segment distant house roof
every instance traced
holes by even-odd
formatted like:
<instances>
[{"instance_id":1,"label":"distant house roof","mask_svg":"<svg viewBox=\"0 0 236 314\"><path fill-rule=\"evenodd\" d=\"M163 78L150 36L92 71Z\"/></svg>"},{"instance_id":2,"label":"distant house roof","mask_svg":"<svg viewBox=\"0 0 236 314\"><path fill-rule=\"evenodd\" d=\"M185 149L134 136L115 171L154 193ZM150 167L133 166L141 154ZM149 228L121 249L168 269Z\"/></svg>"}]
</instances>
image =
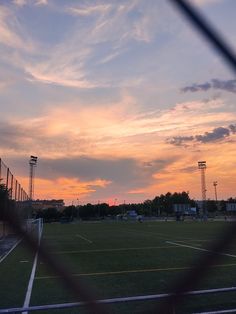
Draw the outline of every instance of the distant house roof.
<instances>
[{"instance_id":1,"label":"distant house roof","mask_svg":"<svg viewBox=\"0 0 236 314\"><path fill-rule=\"evenodd\" d=\"M38 209L53 208L53 207L58 209L62 209L65 205L65 204L63 199L54 200L56 199L48 200L38 200L40 199L32 201L32 205L34 209Z\"/></svg>"}]
</instances>

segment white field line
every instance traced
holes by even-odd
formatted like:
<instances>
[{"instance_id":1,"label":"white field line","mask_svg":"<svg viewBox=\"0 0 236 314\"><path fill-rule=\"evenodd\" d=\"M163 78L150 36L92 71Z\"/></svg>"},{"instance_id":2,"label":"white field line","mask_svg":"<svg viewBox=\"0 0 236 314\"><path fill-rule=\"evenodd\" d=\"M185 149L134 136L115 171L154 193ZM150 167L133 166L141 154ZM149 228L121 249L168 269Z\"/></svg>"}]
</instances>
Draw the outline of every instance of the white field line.
<instances>
[{"instance_id":1,"label":"white field line","mask_svg":"<svg viewBox=\"0 0 236 314\"><path fill-rule=\"evenodd\" d=\"M76 237L78 237L90 243L93 243L93 241L92 241L87 238L82 236L83 235L77 234L76 233Z\"/></svg>"},{"instance_id":2,"label":"white field line","mask_svg":"<svg viewBox=\"0 0 236 314\"><path fill-rule=\"evenodd\" d=\"M75 236L74 233L72 234L58 235L44 235L43 238L46 239L59 239L63 238L61 239L68 238L73 238Z\"/></svg>"},{"instance_id":3,"label":"white field line","mask_svg":"<svg viewBox=\"0 0 236 314\"><path fill-rule=\"evenodd\" d=\"M32 311L60 309L63 309L77 307L87 304L84 302L75 302L73 303L50 304L46 305L38 305L25 308L16 308L0 309L0 313L18 313L24 311ZM172 295L171 293L162 293L164 294L142 295L123 297L96 300L97 303L105 304L109 304L125 302L135 301L156 300L168 297ZM231 287L227 288L223 288L211 289L201 290L189 291L183 294L186 295L201 295L212 294L227 292L231 292L236 291L236 287ZM226 311L222 312L209 312L202 313L200 314L212 313L210 314L218 313L232 313L232 310L228 310L229 312Z\"/></svg>"},{"instance_id":4,"label":"white field line","mask_svg":"<svg viewBox=\"0 0 236 314\"><path fill-rule=\"evenodd\" d=\"M183 247L189 248L201 251L209 252L213 252L213 251L206 249L193 246L182 244L170 241L166 241L166 243L178 246ZM236 255L224 253L217 253L220 255L231 257L236 258Z\"/></svg>"},{"instance_id":5,"label":"white field line","mask_svg":"<svg viewBox=\"0 0 236 314\"><path fill-rule=\"evenodd\" d=\"M212 241L216 240L214 238L208 239L199 239L188 237L187 238L182 236L177 236L176 239L177 241L182 242L182 240L185 241L196 242L194 241L199 242L203 242ZM145 233L152 235L158 235L159 237L164 239L165 238L166 240L170 239L170 235L163 233L152 231L145 231ZM135 229L136 230L133 229L129 229L132 230L134 232L137 230ZM151 226L156 228L158 228L155 226Z\"/></svg>"},{"instance_id":6,"label":"white field line","mask_svg":"<svg viewBox=\"0 0 236 314\"><path fill-rule=\"evenodd\" d=\"M21 240L18 240L12 248L4 255L0 257L0 263L12 252L21 241L23 239L19 239Z\"/></svg>"},{"instance_id":7,"label":"white field line","mask_svg":"<svg viewBox=\"0 0 236 314\"><path fill-rule=\"evenodd\" d=\"M140 232L136 230L131 229L127 230L123 230L124 233L132 234L135 235L136 234L140 236L148 236L148 237L152 236L156 236L159 239L168 240L172 237L164 236L166 237L161 236L157 233L147 231L141 232Z\"/></svg>"},{"instance_id":8,"label":"white field line","mask_svg":"<svg viewBox=\"0 0 236 314\"><path fill-rule=\"evenodd\" d=\"M36 269L38 257L38 251L35 256L35 257L33 265L31 274L30 279L28 285L27 292L25 298L24 304L23 307L28 307L29 305L32 291L33 285L34 280L35 276ZM29 312L22 312L22 314L26 314Z\"/></svg>"},{"instance_id":9,"label":"white field line","mask_svg":"<svg viewBox=\"0 0 236 314\"><path fill-rule=\"evenodd\" d=\"M101 272L87 273L73 274L71 275L77 277L90 276L97 276L116 275L134 273L156 272L165 271L173 271L184 270L188 270L191 268L189 267L177 267L175 268L163 268L145 269L129 270L119 271L115 271ZM58 278L58 276L39 276L41 277L36 277L35 280L54 279ZM236 264L233 265L236 266Z\"/></svg>"},{"instance_id":10,"label":"white field line","mask_svg":"<svg viewBox=\"0 0 236 314\"><path fill-rule=\"evenodd\" d=\"M30 277L26 294L23 307L29 307L31 296L32 292L33 284L35 277L36 270L38 258L38 250L37 250L34 261ZM41 229L39 237L39 241L38 245L40 245L40 243L42 235L42 231ZM24 311L26 312L22 312L22 314L28 314L28 311Z\"/></svg>"},{"instance_id":11,"label":"white field line","mask_svg":"<svg viewBox=\"0 0 236 314\"><path fill-rule=\"evenodd\" d=\"M167 241L173 239L173 237L169 235L161 233L149 231L145 231L141 233L141 232L138 231L133 229L128 229L130 230L124 230L124 232L132 234L135 234L147 236L155 236L160 239L166 240ZM176 241L181 242L187 242L185 241L194 242L196 241L199 242L211 241L211 239L207 240L206 239L202 240L199 240L192 238L176 237Z\"/></svg>"},{"instance_id":12,"label":"white field line","mask_svg":"<svg viewBox=\"0 0 236 314\"><path fill-rule=\"evenodd\" d=\"M143 247L139 247L123 248L105 249L101 249L85 250L81 250L63 251L55 251L51 253L55 254L71 254L88 253L96 253L120 251L140 250L159 249L165 249L176 248L176 246L174 245L170 246L159 246Z\"/></svg>"},{"instance_id":13,"label":"white field line","mask_svg":"<svg viewBox=\"0 0 236 314\"><path fill-rule=\"evenodd\" d=\"M193 268L189 266L185 266L187 267L181 267L163 268L159 268L143 269L127 270L102 272L86 273L75 273L71 275L77 277L88 276L97 276L116 275L134 273L142 273L151 272L176 271L189 270ZM211 267L215 268L228 267L235 267L236 265L236 263L232 263L234 264L219 264L211 266ZM35 280L53 279L60 278L57 276L38 276L40 277L35 277Z\"/></svg>"},{"instance_id":14,"label":"white field line","mask_svg":"<svg viewBox=\"0 0 236 314\"><path fill-rule=\"evenodd\" d=\"M236 309L232 309L228 310L222 310L214 311L206 312L192 313L195 314L219 314L232 313L236 313Z\"/></svg>"}]
</instances>

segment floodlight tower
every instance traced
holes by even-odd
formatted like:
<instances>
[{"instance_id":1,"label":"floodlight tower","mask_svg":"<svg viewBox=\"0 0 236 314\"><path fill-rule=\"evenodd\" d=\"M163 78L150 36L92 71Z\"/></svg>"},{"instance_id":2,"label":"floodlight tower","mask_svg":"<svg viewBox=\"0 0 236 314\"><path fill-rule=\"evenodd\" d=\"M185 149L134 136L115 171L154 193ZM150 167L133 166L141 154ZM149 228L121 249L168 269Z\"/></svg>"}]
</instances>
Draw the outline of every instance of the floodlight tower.
<instances>
[{"instance_id":1,"label":"floodlight tower","mask_svg":"<svg viewBox=\"0 0 236 314\"><path fill-rule=\"evenodd\" d=\"M34 183L35 169L37 165L37 157L35 156L30 156L29 164L30 168L29 179L29 198L31 202L33 200L34 192Z\"/></svg>"},{"instance_id":2,"label":"floodlight tower","mask_svg":"<svg viewBox=\"0 0 236 314\"><path fill-rule=\"evenodd\" d=\"M207 192L206 187L205 175L206 167L206 161L199 161L198 164L198 168L201 172L201 184L202 196L203 212L206 213L205 202L206 204L206 190Z\"/></svg>"},{"instance_id":3,"label":"floodlight tower","mask_svg":"<svg viewBox=\"0 0 236 314\"><path fill-rule=\"evenodd\" d=\"M218 182L216 181L214 181L213 184L215 192L215 198L216 204L218 200L217 195L217 188Z\"/></svg>"}]
</instances>

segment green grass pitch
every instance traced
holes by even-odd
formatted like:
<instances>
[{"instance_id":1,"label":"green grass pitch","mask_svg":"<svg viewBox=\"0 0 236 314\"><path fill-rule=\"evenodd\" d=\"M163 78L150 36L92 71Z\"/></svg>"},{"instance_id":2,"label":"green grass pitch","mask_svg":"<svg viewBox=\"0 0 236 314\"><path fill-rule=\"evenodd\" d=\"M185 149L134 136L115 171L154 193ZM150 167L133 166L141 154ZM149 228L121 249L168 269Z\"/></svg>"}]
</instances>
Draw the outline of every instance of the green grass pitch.
<instances>
[{"instance_id":1,"label":"green grass pitch","mask_svg":"<svg viewBox=\"0 0 236 314\"><path fill-rule=\"evenodd\" d=\"M231 222L150 222L146 221L142 223L126 221L122 222L83 222L67 224L45 224L43 231L43 240L47 242L51 253L67 265L69 271L79 280L83 280L94 291L99 299L108 298L155 294L169 292L172 283L176 280L180 280L192 265L196 264L203 249L220 236L223 228L228 228ZM24 300L33 263L34 257L24 246L22 242L0 265L0 308L23 306ZM40 305L73 302L73 298L63 286L60 280L42 261L38 260L36 273L34 281L30 305ZM206 277L201 280L196 289L218 288L236 286L236 244L232 246L226 253L234 256L222 256L211 269ZM186 302L179 308L175 309L175 313L191 313L230 308L236 308L236 293L224 293L216 295L186 297ZM109 306L111 313L147 313L156 301L132 302L113 305ZM45 311L37 313L86 313L85 309L56 310Z\"/></svg>"}]
</instances>

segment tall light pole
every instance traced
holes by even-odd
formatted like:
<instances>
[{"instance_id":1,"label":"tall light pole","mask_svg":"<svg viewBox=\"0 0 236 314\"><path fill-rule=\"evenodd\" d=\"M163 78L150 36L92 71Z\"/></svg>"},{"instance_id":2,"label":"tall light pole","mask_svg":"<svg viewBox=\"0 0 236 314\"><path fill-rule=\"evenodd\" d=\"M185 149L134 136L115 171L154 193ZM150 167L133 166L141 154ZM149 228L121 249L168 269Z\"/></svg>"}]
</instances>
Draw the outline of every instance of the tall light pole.
<instances>
[{"instance_id":1,"label":"tall light pole","mask_svg":"<svg viewBox=\"0 0 236 314\"><path fill-rule=\"evenodd\" d=\"M203 213L206 214L206 190L207 192L206 187L205 175L206 167L206 161L199 161L198 164L198 169L200 170L201 174L201 187L202 197L202 201Z\"/></svg>"},{"instance_id":2,"label":"tall light pole","mask_svg":"<svg viewBox=\"0 0 236 314\"><path fill-rule=\"evenodd\" d=\"M217 181L214 181L213 183L215 194L215 198L216 204L218 200L217 195L217 185L218 185Z\"/></svg>"},{"instance_id":3,"label":"tall light pole","mask_svg":"<svg viewBox=\"0 0 236 314\"><path fill-rule=\"evenodd\" d=\"M37 161L38 157L34 156L30 156L29 164L30 168L29 179L29 198L31 202L32 202L34 195L34 183L35 169L37 165Z\"/></svg>"},{"instance_id":4,"label":"tall light pole","mask_svg":"<svg viewBox=\"0 0 236 314\"><path fill-rule=\"evenodd\" d=\"M218 211L220 208L220 204L218 203L217 188L218 183L219 182L215 181L213 183L215 194L216 207Z\"/></svg>"}]
</instances>

